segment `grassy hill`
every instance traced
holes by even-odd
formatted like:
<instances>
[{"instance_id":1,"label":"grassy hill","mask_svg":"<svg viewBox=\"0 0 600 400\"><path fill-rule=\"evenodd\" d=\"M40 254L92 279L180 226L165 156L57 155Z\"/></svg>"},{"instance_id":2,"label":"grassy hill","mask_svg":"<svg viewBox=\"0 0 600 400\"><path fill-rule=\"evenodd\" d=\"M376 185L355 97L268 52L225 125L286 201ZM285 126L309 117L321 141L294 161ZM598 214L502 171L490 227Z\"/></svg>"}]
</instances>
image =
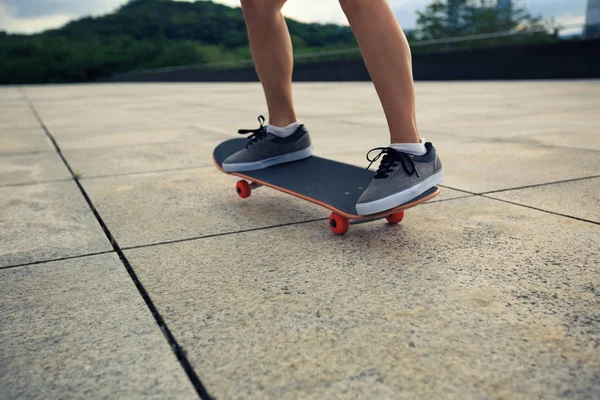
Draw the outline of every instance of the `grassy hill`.
<instances>
[{"instance_id":1,"label":"grassy hill","mask_svg":"<svg viewBox=\"0 0 600 400\"><path fill-rule=\"evenodd\" d=\"M74 21L61 28L33 35L14 35L0 32L0 84L75 82L84 82L130 70L222 61L250 58L245 24L241 10L202 0L193 3L164 0L134 0L118 9L115 13L95 18L89 17ZM350 28L335 25L307 24L288 19L288 24L296 52L326 49L354 47L356 43Z\"/></svg>"}]
</instances>

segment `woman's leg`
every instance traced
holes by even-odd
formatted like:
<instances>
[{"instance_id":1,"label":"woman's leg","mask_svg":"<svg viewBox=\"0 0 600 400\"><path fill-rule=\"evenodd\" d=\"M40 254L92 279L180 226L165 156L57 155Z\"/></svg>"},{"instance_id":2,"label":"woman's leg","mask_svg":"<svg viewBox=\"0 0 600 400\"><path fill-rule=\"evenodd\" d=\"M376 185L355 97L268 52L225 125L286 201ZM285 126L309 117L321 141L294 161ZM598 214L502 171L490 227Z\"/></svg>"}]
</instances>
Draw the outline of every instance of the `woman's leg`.
<instances>
[{"instance_id":1,"label":"woman's leg","mask_svg":"<svg viewBox=\"0 0 600 400\"><path fill-rule=\"evenodd\" d=\"M307 128L297 122L292 99L292 84L293 56L291 39L281 9L287 0L241 0L249 38L250 46L256 70L259 76L267 102L269 117L269 123L265 128L260 117L261 127L255 130L241 130L240 133L252 133L244 148L228 157L222 164L224 170L230 172L248 171L262 169L275 165L303 159L312 156L312 145Z\"/></svg>"},{"instance_id":2,"label":"woman's leg","mask_svg":"<svg viewBox=\"0 0 600 400\"><path fill-rule=\"evenodd\" d=\"M416 123L415 96L412 71L412 59L409 44L401 28L388 4L387 0L339 0L343 10L355 35L368 70L383 107L386 117L390 132L391 143L419 143L420 139Z\"/></svg>"},{"instance_id":3,"label":"woman's leg","mask_svg":"<svg viewBox=\"0 0 600 400\"><path fill-rule=\"evenodd\" d=\"M374 160L381 159L379 168L372 181L356 203L357 212L362 215L376 214L402 205L429 191L434 191L433 187L442 181L443 177L442 165L432 144L422 142L417 130L415 104L415 95L412 72L412 59L409 44L386 0L339 0L359 44L365 62L383 107L390 131L390 146L384 149Z\"/></svg>"},{"instance_id":4,"label":"woman's leg","mask_svg":"<svg viewBox=\"0 0 600 400\"><path fill-rule=\"evenodd\" d=\"M241 0L242 9L246 23L253 60L265 94L269 116L269 124L278 127L283 127L296 122L296 118L292 98L292 85L293 55L291 39L281 9L287 0Z\"/></svg>"}]
</instances>

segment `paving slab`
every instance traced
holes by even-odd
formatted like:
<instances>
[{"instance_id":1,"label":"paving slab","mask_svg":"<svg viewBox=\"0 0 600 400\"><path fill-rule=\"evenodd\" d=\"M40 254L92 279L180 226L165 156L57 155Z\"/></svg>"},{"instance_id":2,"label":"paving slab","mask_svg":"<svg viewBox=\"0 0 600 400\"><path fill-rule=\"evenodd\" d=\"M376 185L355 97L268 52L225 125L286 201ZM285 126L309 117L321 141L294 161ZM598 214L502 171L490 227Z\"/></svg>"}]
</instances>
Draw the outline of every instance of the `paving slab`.
<instances>
[{"instance_id":1,"label":"paving slab","mask_svg":"<svg viewBox=\"0 0 600 400\"><path fill-rule=\"evenodd\" d=\"M0 395L3 399L82 398L107 399L123 398L132 399L191 399L197 396L187 377L119 259L114 253L37 265L0 270L0 314L2 321L0 327Z\"/></svg>"},{"instance_id":2,"label":"paving slab","mask_svg":"<svg viewBox=\"0 0 600 400\"><path fill-rule=\"evenodd\" d=\"M107 148L128 148L153 144L159 144L177 141L191 141L204 139L208 139L212 140L221 136L217 133L208 131L203 131L193 127L183 128L172 128L174 127L144 129L134 125L127 126L121 125L113 125L108 127L100 126L96 126L84 128L60 129L51 131L62 150L88 149Z\"/></svg>"},{"instance_id":3,"label":"paving slab","mask_svg":"<svg viewBox=\"0 0 600 400\"><path fill-rule=\"evenodd\" d=\"M67 180L72 177L57 153L53 152L46 152L41 154L31 155L15 155L8 157L0 157L0 187L9 185L33 183L38 183L46 181Z\"/></svg>"},{"instance_id":4,"label":"paving slab","mask_svg":"<svg viewBox=\"0 0 600 400\"><path fill-rule=\"evenodd\" d=\"M598 132L598 126L600 119L594 110L587 111L555 112L536 113L512 118L500 117L482 118L477 114L473 120L464 120L445 123L438 128L433 127L426 121L421 125L430 130L443 129L447 132L460 136L502 138L553 132L566 132L591 131L590 136ZM564 140L569 140L567 134Z\"/></svg>"},{"instance_id":5,"label":"paving slab","mask_svg":"<svg viewBox=\"0 0 600 400\"><path fill-rule=\"evenodd\" d=\"M25 96L35 102L44 102L53 103L67 101L81 101L88 98L93 99L97 98L104 93L113 93L120 90L117 85L113 86L101 84L49 84L47 85L39 85L23 86L22 90ZM130 90L135 86L128 86L130 99L132 94L138 93ZM126 91L122 91L124 94Z\"/></svg>"},{"instance_id":6,"label":"paving slab","mask_svg":"<svg viewBox=\"0 0 600 400\"><path fill-rule=\"evenodd\" d=\"M433 105L453 107L468 104L477 107L481 105L495 104L498 111L520 109L532 112L557 111L576 111L595 108L600 101L597 89L600 85L600 81L596 79L586 80L512 81L492 81L488 82L474 81L436 82L416 82L417 103L428 105Z\"/></svg>"},{"instance_id":7,"label":"paving slab","mask_svg":"<svg viewBox=\"0 0 600 400\"><path fill-rule=\"evenodd\" d=\"M4 109L28 107L29 106L27 102L24 98L18 96L10 97L6 97L4 92L0 91L0 107L4 108Z\"/></svg>"},{"instance_id":8,"label":"paving slab","mask_svg":"<svg viewBox=\"0 0 600 400\"><path fill-rule=\"evenodd\" d=\"M554 111L546 110L542 107L536 111L520 109L510 110L498 110L496 104L478 105L464 103L445 107L437 104L419 107L417 111L417 122L419 131L430 131L466 137L485 138L519 138L524 136L547 133L573 133L593 131L588 134L591 137L598 133L598 126L600 119L595 110L562 111ZM340 115L326 118L334 122L351 123L379 129L387 127L387 123L382 113L374 112L355 115ZM569 141L569 135L565 135L564 141Z\"/></svg>"},{"instance_id":9,"label":"paving slab","mask_svg":"<svg viewBox=\"0 0 600 400\"><path fill-rule=\"evenodd\" d=\"M169 94L169 90L158 92L135 90L119 95L119 91L112 93L102 94L98 87L90 86L95 91L101 93L93 97L82 97L86 100L82 105L82 99L73 100L69 98L57 100L34 100L37 110L48 127L51 131L68 130L75 125L86 130L95 129L109 130L116 126L136 129L183 128L196 126L205 130L208 121L215 119L219 122L235 119L239 110L234 102L240 102L239 93L221 94L215 98L214 92L207 90L203 84L192 84L193 91L187 93ZM247 121L255 121L257 115L266 110L266 106L256 107L247 113L250 117ZM258 96L247 97L243 102L255 104L264 96L260 92ZM236 124L229 122L228 130L237 129ZM152 85L143 87L152 88Z\"/></svg>"},{"instance_id":10,"label":"paving slab","mask_svg":"<svg viewBox=\"0 0 600 400\"><path fill-rule=\"evenodd\" d=\"M24 186L0 187L0 230L1 234L0 259L0 267L50 260L112 250L111 246L76 185L73 181L64 182L44 183Z\"/></svg>"},{"instance_id":11,"label":"paving slab","mask_svg":"<svg viewBox=\"0 0 600 400\"><path fill-rule=\"evenodd\" d=\"M172 100L180 104L187 104L191 101L210 101L210 96L227 92L233 95L242 94L250 91L260 94L262 90L259 83L202 83L182 82L180 83L167 83L143 84L139 83L107 84L61 85L27 86L23 88L23 92L36 104L50 105L59 102L79 102L84 99L94 103L111 104L118 100L122 101L127 105L135 105L136 102L149 100L164 103L168 100Z\"/></svg>"},{"instance_id":12,"label":"paving slab","mask_svg":"<svg viewBox=\"0 0 600 400\"><path fill-rule=\"evenodd\" d=\"M523 136L519 138L518 142L529 143L535 145L570 148L573 149L579 149L589 151L600 151L600 121L599 121L596 127L586 129L559 131Z\"/></svg>"},{"instance_id":13,"label":"paving slab","mask_svg":"<svg viewBox=\"0 0 600 400\"><path fill-rule=\"evenodd\" d=\"M281 224L292 223L327 217L320 207L272 190L259 189L248 199L241 199L234 190L238 178L223 174L214 167L205 167L197 169L83 180L82 183L93 203L121 247L128 247L252 229L262 228Z\"/></svg>"},{"instance_id":14,"label":"paving slab","mask_svg":"<svg viewBox=\"0 0 600 400\"><path fill-rule=\"evenodd\" d=\"M522 189L488 194L489 197L496 198L557 213L600 223L600 178L595 178Z\"/></svg>"},{"instance_id":15,"label":"paving slab","mask_svg":"<svg viewBox=\"0 0 600 400\"><path fill-rule=\"evenodd\" d=\"M467 137L490 138L503 138L562 131L572 132L580 130L597 129L600 119L596 111L600 105L600 98L597 94L600 87L600 81L580 82L552 82L453 82L416 82L417 122L420 130L448 133ZM377 128L388 126L382 113L375 107L372 111L353 115L328 116L330 120L338 122L349 122ZM362 101L371 105L377 104L378 100L366 86L355 86L356 94ZM314 98L314 102L318 104L327 101Z\"/></svg>"},{"instance_id":16,"label":"paving slab","mask_svg":"<svg viewBox=\"0 0 600 400\"><path fill-rule=\"evenodd\" d=\"M376 222L354 226L345 237L332 236L323 221L131 250L124 252L211 393L219 398L506 398L517 399L569 397L590 398L599 391L600 352L600 322L597 317L600 250L597 245L599 226L480 197L473 197L417 206L399 226L390 227Z\"/></svg>"},{"instance_id":17,"label":"paving slab","mask_svg":"<svg viewBox=\"0 0 600 400\"><path fill-rule=\"evenodd\" d=\"M38 124L38 127L28 128L16 128L4 130L0 128L0 140L2 145L0 148L0 156L12 155L22 153L28 153L51 152L55 151L51 142L41 127Z\"/></svg>"},{"instance_id":18,"label":"paving slab","mask_svg":"<svg viewBox=\"0 0 600 400\"><path fill-rule=\"evenodd\" d=\"M152 112L149 110L144 112L136 109L126 109L117 105L122 105L122 99L121 102L117 102L111 107L95 108L88 105L84 107L81 106L77 109L70 109L69 114L52 116L52 114L40 106L36 106L46 125L51 132L66 130L72 130L73 126L87 130L107 130L114 126L118 126L127 130L146 130L159 128L168 129L190 127L190 122L198 122L200 119L193 114L187 116L187 120L173 118L164 106ZM67 106L61 103L61 107L53 106L52 109L61 114Z\"/></svg>"},{"instance_id":19,"label":"paving slab","mask_svg":"<svg viewBox=\"0 0 600 400\"><path fill-rule=\"evenodd\" d=\"M260 83L182 84L55 85L0 89L0 102L18 110L0 133L0 154L16 165L36 150L42 160L22 170L28 178L55 174L44 162L55 152L39 126L25 127L31 116L17 119L26 104L23 93L29 97L75 170L84 174L82 182L208 389L219 398L559 398L592 398L600 389L600 326L598 225L548 213L557 212L597 222L597 179L489 194L493 199L444 188L434 202L409 210L401 226L390 227L382 221L353 226L346 237L335 237L326 226L327 210L263 187L244 201L233 192L236 179L216 171L210 158L215 143L236 135L237 129L257 127L256 116L267 112ZM137 310L144 305L117 257L112 254L1 270L22 274L7 280L10 297L8 336L7 364L0 354L0 382L7 377L18 395L1 397L62 397L60 389L114 399L113 385L126 397L197 398L164 340L155 339L156 325ZM478 193L598 175L599 80L536 82L416 82L419 131L439 149L446 172L445 186ZM5 266L113 250L72 181L0 188L0 233L0 266ZM301 83L293 86L299 119L310 128L317 154L367 167L366 151L387 144L387 124L371 82L349 83ZM32 375L56 361L66 365L64 373ZM98 361L91 369L84 362Z\"/></svg>"},{"instance_id":20,"label":"paving slab","mask_svg":"<svg viewBox=\"0 0 600 400\"><path fill-rule=\"evenodd\" d=\"M454 145L444 142L439 144L438 149L445 171L445 184L450 187L477 193L559 181L594 176L600 171L600 158L596 152L584 152L572 149L552 148L517 143L495 142L480 142L475 140L468 143L462 141Z\"/></svg>"},{"instance_id":21,"label":"paving slab","mask_svg":"<svg viewBox=\"0 0 600 400\"><path fill-rule=\"evenodd\" d=\"M197 169L91 179L81 181L93 203L121 247L129 247L173 241L211 235L230 233L273 226L328 218L331 213L327 209L268 188L258 188L249 199L241 199L234 190L238 178L223 174L214 167ZM464 193L444 189L435 200L464 196Z\"/></svg>"},{"instance_id":22,"label":"paving slab","mask_svg":"<svg viewBox=\"0 0 600 400\"><path fill-rule=\"evenodd\" d=\"M4 86L0 88L0 100L8 101L11 100L18 100L23 99L23 93L19 87L15 86Z\"/></svg>"},{"instance_id":23,"label":"paving slab","mask_svg":"<svg viewBox=\"0 0 600 400\"><path fill-rule=\"evenodd\" d=\"M76 171L82 174L82 179L103 176L112 176L157 171L190 168L214 165L212 158L212 151L218 144L228 138L215 135L218 139L199 139L161 143L136 145L121 147L111 147L88 149L70 149L63 152L71 167Z\"/></svg>"},{"instance_id":24,"label":"paving slab","mask_svg":"<svg viewBox=\"0 0 600 400\"><path fill-rule=\"evenodd\" d=\"M25 105L20 107L0 107L0 135L3 132L23 128L32 128L39 127L39 123L29 106Z\"/></svg>"}]
</instances>

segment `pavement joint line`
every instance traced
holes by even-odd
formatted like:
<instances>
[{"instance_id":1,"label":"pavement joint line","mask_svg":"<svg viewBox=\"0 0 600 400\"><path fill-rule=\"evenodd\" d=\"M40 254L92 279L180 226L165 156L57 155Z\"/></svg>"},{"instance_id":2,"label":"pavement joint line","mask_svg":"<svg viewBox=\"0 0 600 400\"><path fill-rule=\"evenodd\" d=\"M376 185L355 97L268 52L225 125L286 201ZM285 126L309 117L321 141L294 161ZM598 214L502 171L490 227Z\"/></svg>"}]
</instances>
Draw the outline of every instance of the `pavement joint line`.
<instances>
[{"instance_id":1,"label":"pavement joint line","mask_svg":"<svg viewBox=\"0 0 600 400\"><path fill-rule=\"evenodd\" d=\"M557 184L573 182L584 180L600 178L600 175L594 175L594 176L566 179L567 180L554 181L536 184L522 186L503 189L499 189L490 191L482 192L473 192L458 188L445 185L436 185L440 187L477 196L484 196L490 194L505 192L509 191L520 190L530 188L546 186Z\"/></svg>"},{"instance_id":2,"label":"pavement joint line","mask_svg":"<svg viewBox=\"0 0 600 400\"><path fill-rule=\"evenodd\" d=\"M4 101L0 101L0 105L1 107L6 109L9 108L13 109L14 108L28 108L28 106L26 103L22 104L11 103L10 101L6 102ZM7 104L2 104L4 103L9 103ZM21 100L23 99L18 99Z\"/></svg>"},{"instance_id":3,"label":"pavement joint line","mask_svg":"<svg viewBox=\"0 0 600 400\"><path fill-rule=\"evenodd\" d=\"M184 143L192 143L197 140L204 139L199 137L191 139L190 138L178 139L160 142L144 143L140 144L140 143L125 144L112 146L104 146L84 147L80 148L76 147L70 147L64 148L66 152L81 152L103 150L119 149L138 148L142 146L162 146L171 144ZM215 141L215 145L221 142L229 136L222 134L226 137ZM211 131L210 131L212 133L216 133Z\"/></svg>"},{"instance_id":4,"label":"pavement joint line","mask_svg":"<svg viewBox=\"0 0 600 400\"><path fill-rule=\"evenodd\" d=\"M495 143L524 145L547 148L549 149L566 150L582 151L591 152L600 152L600 149L590 149L580 148L565 146L561 146L539 143L534 143L525 139L522 139L523 136L528 136L541 135L548 134L548 132L539 132L537 133L514 137L506 138L493 137L487 138L479 138L471 136L454 135L454 137L472 140L476 143L487 143L491 144ZM442 133L436 132L440 134Z\"/></svg>"},{"instance_id":5,"label":"pavement joint line","mask_svg":"<svg viewBox=\"0 0 600 400\"><path fill-rule=\"evenodd\" d=\"M6 158L24 156L34 156L42 154L48 154L55 153L51 150L41 150L39 151L22 152L6 153L0 153L0 157L2 158Z\"/></svg>"},{"instance_id":6,"label":"pavement joint line","mask_svg":"<svg viewBox=\"0 0 600 400\"><path fill-rule=\"evenodd\" d=\"M131 246L122 248L123 251L133 250L138 249L185 242L205 239L217 237L234 235L257 231L274 229L284 227L319 222L327 221L329 217L323 217L309 220L286 223L255 228L251 228L242 230L218 233L193 237L160 242ZM420 205L425 205L463 199L477 195L466 195L463 196L446 199L428 201Z\"/></svg>"},{"instance_id":7,"label":"pavement joint line","mask_svg":"<svg viewBox=\"0 0 600 400\"><path fill-rule=\"evenodd\" d=\"M544 131L540 131L528 133L522 133L518 134L515 136L501 137L497 137L497 139L501 139L505 138L507 139L516 138L520 138L525 139L532 136L535 136L551 134L563 134L568 133L570 132L563 130L565 129L557 129L559 130ZM500 118L503 119L505 118ZM582 128L585 129L587 128Z\"/></svg>"},{"instance_id":8,"label":"pavement joint line","mask_svg":"<svg viewBox=\"0 0 600 400\"><path fill-rule=\"evenodd\" d=\"M593 176L583 177L579 178L575 178L557 181L553 181L544 183L528 185L524 186L505 189L501 189L490 191L478 193L478 195L486 195L510 191L519 190L538 187L547 186L558 184L574 182L585 180L595 179L600 178L600 175L595 175Z\"/></svg>"},{"instance_id":9,"label":"pavement joint line","mask_svg":"<svg viewBox=\"0 0 600 400\"><path fill-rule=\"evenodd\" d=\"M158 131L173 128L173 126L143 127L132 130L131 125L120 124L108 125L104 127L109 130L112 128L118 129L123 127L124 131L116 131L111 133L133 133L137 132ZM75 132L81 132L81 127L79 130L73 128L73 124L60 123L58 124L53 124L52 129L57 130L68 133ZM93 122L79 124L78 126L85 128L98 128L98 123ZM175 128L189 129L193 129L193 126L176 126Z\"/></svg>"},{"instance_id":10,"label":"pavement joint line","mask_svg":"<svg viewBox=\"0 0 600 400\"><path fill-rule=\"evenodd\" d=\"M110 231L91 201L85 190L75 175L67 160L62 153L58 144L42 120L31 100L27 99L30 108L48 137L55 147L58 154L71 174L81 193L101 227L114 250L116 252L151 313L166 339L174 354L187 375L200 399L205 400L212 400L213 398L207 391L188 359L183 349L176 340L141 282Z\"/></svg>"},{"instance_id":11,"label":"pavement joint line","mask_svg":"<svg viewBox=\"0 0 600 400\"><path fill-rule=\"evenodd\" d=\"M157 173L164 173L182 171L201 169L207 169L212 167L209 165L202 166L198 166L182 167L156 170L142 171L131 172L127 173L113 174L100 175L82 176L79 180L88 180L108 178L117 177L121 177L135 175L143 175Z\"/></svg>"},{"instance_id":12,"label":"pavement joint line","mask_svg":"<svg viewBox=\"0 0 600 400\"><path fill-rule=\"evenodd\" d=\"M482 197L487 199L500 201L506 203L531 209L543 212L568 218L599 225L599 222L589 220L565 214L555 212L531 206L494 197L487 195L489 194L522 189L533 187L537 187L550 185L591 179L600 178L600 175L591 177L577 178L567 180L526 186L509 189L504 189L495 191L479 193L475 193L440 185L437 186L471 194L473 196ZM472 196L462 196L462 197L440 200L438 202L462 199ZM426 202L425 205L433 202Z\"/></svg>"},{"instance_id":13,"label":"pavement joint line","mask_svg":"<svg viewBox=\"0 0 600 400\"><path fill-rule=\"evenodd\" d=\"M435 200L427 201L419 205L426 205L444 202L454 201L477 196L476 194L466 194L461 196L444 199Z\"/></svg>"},{"instance_id":14,"label":"pavement joint line","mask_svg":"<svg viewBox=\"0 0 600 400\"><path fill-rule=\"evenodd\" d=\"M189 142L189 140L182 139L180 140L176 140L161 142L139 144L127 144L111 146L102 146L92 147L74 148L68 147L64 150L69 153L76 152L81 152L102 150L123 149L134 148L138 148L141 146L149 146L151 145L162 146L173 143Z\"/></svg>"},{"instance_id":15,"label":"pavement joint line","mask_svg":"<svg viewBox=\"0 0 600 400\"><path fill-rule=\"evenodd\" d=\"M25 125L10 127L0 127L0 132L5 131L25 130L31 130L35 128L39 128L39 126L35 125L27 125L29 124Z\"/></svg>"},{"instance_id":16,"label":"pavement joint line","mask_svg":"<svg viewBox=\"0 0 600 400\"><path fill-rule=\"evenodd\" d=\"M508 137L502 137L498 136L490 137L478 137L470 135L464 135L453 132L446 132L436 129L424 129L423 135L430 133L438 135L444 135L451 136L457 139L464 139L471 140L475 143L492 143L515 144L521 144L556 149L562 149L593 152L600 152L600 149L594 149L580 148L565 146L549 145L551 144L533 143L524 138L531 136L545 135L555 133L562 133L560 132L537 132ZM370 126L366 123L357 122L351 124L359 125Z\"/></svg>"},{"instance_id":17,"label":"pavement joint line","mask_svg":"<svg viewBox=\"0 0 600 400\"><path fill-rule=\"evenodd\" d=\"M157 246L180 243L185 242L205 239L224 236L227 236L257 231L273 229L284 227L329 220L325 217L323 218L313 219L309 220L286 223L255 228L252 228L236 231L225 232L212 234L186 238L147 244L124 247L121 249L124 251Z\"/></svg>"},{"instance_id":18,"label":"pavement joint line","mask_svg":"<svg viewBox=\"0 0 600 400\"><path fill-rule=\"evenodd\" d=\"M117 125L107 126L109 130L113 128L117 130L110 132L116 134L127 134L145 132L158 132L172 129L189 131L189 132L194 134L198 133L207 132L216 133L213 131L205 127L197 126L200 122L191 124L175 126L174 125L154 127L155 126L144 127L143 125L136 129L132 130L130 125L121 124ZM58 124L51 127L54 130L58 130L66 133L81 132L81 129L77 130L72 128L74 124ZM116 147L124 147L139 146L139 144L130 144L132 145L124 144L126 145L114 146L102 146L107 148ZM82 124L79 126L97 128L97 123L91 123L87 124ZM228 135L227 133L219 132L223 135ZM182 139L174 141L184 141L187 139ZM145 143L144 145L153 144L151 143ZM156 142L159 144L165 142ZM84 148L81 150L85 150L89 148Z\"/></svg>"},{"instance_id":19,"label":"pavement joint line","mask_svg":"<svg viewBox=\"0 0 600 400\"><path fill-rule=\"evenodd\" d=\"M473 195L479 195L479 193L469 191L452 187L445 185L438 184L437 186L443 188L452 190L468 194Z\"/></svg>"},{"instance_id":20,"label":"pavement joint line","mask_svg":"<svg viewBox=\"0 0 600 400\"><path fill-rule=\"evenodd\" d=\"M569 215L560 213L531 206L524 204L511 201L493 197L485 195L478 195L481 197L506 203L513 205L519 206L550 214L559 216L584 222L591 223L591 224L600 225L600 222L589 220L582 218Z\"/></svg>"},{"instance_id":21,"label":"pavement joint line","mask_svg":"<svg viewBox=\"0 0 600 400\"><path fill-rule=\"evenodd\" d=\"M63 257L59 258L45 260L41 260L35 261L19 264L4 266L0 266L0 271L3 270L16 268L21 267L37 265L54 262L68 260L76 259L94 256L99 255L114 253L114 250L106 250L108 251L97 252L79 255Z\"/></svg>"},{"instance_id":22,"label":"pavement joint line","mask_svg":"<svg viewBox=\"0 0 600 400\"><path fill-rule=\"evenodd\" d=\"M596 153L600 152L600 149L587 149L581 148L557 146L553 145L539 144L531 144L533 145L541 147L549 148L553 149L572 150L581 151L592 152L596 152Z\"/></svg>"},{"instance_id":23,"label":"pavement joint line","mask_svg":"<svg viewBox=\"0 0 600 400\"><path fill-rule=\"evenodd\" d=\"M2 184L1 183L0 188L13 187L33 186L34 185L45 184L58 183L69 182L73 179L69 178L63 178L65 179L60 179L41 181L31 182L27 182L8 184Z\"/></svg>"}]
</instances>

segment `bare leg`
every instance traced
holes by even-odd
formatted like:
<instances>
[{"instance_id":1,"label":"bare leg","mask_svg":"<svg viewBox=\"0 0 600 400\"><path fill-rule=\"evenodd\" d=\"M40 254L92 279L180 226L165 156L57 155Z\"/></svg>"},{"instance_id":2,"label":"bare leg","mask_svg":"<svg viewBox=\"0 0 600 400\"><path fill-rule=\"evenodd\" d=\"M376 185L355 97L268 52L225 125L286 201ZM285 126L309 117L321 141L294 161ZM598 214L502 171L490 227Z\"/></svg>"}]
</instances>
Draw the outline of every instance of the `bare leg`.
<instances>
[{"instance_id":1,"label":"bare leg","mask_svg":"<svg viewBox=\"0 0 600 400\"><path fill-rule=\"evenodd\" d=\"M384 109L390 132L391 143L418 143L420 139L417 129L415 105L415 96L412 71L412 58L407 39L392 12L386 0L339 0L343 10L355 35L361 50L362 55Z\"/></svg>"},{"instance_id":2,"label":"bare leg","mask_svg":"<svg viewBox=\"0 0 600 400\"><path fill-rule=\"evenodd\" d=\"M276 126L285 126L296 121L295 113L292 98L292 85L293 55L291 39L281 9L287 0L241 0L242 8L246 23L253 60L265 94L269 115L269 124Z\"/></svg>"}]
</instances>

